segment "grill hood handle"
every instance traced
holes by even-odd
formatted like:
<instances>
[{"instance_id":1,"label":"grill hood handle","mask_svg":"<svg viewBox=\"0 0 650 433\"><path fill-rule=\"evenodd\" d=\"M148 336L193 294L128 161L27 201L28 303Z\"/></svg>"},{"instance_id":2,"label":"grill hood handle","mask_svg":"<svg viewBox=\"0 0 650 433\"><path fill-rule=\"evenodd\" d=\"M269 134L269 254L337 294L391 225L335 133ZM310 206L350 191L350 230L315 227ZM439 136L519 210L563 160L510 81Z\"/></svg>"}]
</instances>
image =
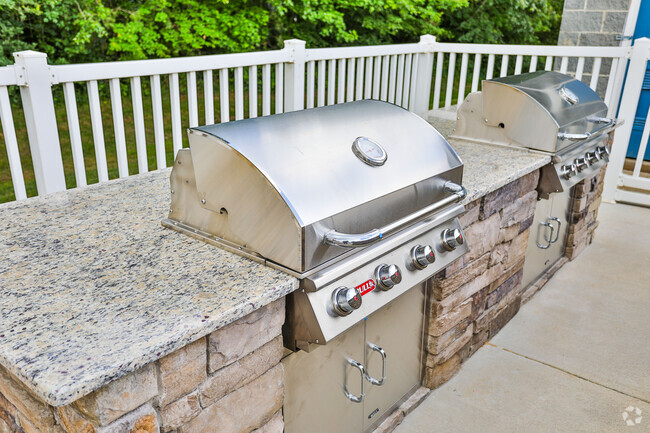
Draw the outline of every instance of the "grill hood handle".
<instances>
[{"instance_id":1,"label":"grill hood handle","mask_svg":"<svg viewBox=\"0 0 650 433\"><path fill-rule=\"evenodd\" d=\"M453 194L441 200L380 228L371 230L365 233L355 234L342 233L332 230L324 234L323 242L328 245L351 248L356 248L366 246L381 240L384 236L398 230L424 216L448 204L460 201L466 197L467 193L465 188L451 181L446 181L443 187L443 191Z\"/></svg>"},{"instance_id":2,"label":"grill hood handle","mask_svg":"<svg viewBox=\"0 0 650 433\"><path fill-rule=\"evenodd\" d=\"M570 133L558 132L558 139L562 140L579 141L583 141L595 136L603 133L610 128L619 126L623 123L617 119L613 119L595 116L590 116L592 117L587 117L587 120L593 123L603 123L603 126L597 128L592 131L583 133Z\"/></svg>"}]
</instances>

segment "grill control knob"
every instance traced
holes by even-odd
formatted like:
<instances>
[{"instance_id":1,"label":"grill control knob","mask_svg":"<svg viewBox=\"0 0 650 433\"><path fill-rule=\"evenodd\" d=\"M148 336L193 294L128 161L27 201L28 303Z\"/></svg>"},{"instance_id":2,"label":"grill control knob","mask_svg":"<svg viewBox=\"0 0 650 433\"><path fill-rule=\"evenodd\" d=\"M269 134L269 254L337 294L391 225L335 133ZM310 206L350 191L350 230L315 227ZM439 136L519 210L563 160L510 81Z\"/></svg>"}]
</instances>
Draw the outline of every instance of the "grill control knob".
<instances>
[{"instance_id":1,"label":"grill control knob","mask_svg":"<svg viewBox=\"0 0 650 433\"><path fill-rule=\"evenodd\" d=\"M578 172L581 172L588 168L589 168L590 164L588 162L586 158L576 158L574 162Z\"/></svg>"},{"instance_id":2,"label":"grill control knob","mask_svg":"<svg viewBox=\"0 0 650 433\"><path fill-rule=\"evenodd\" d=\"M375 275L378 287L382 290L387 290L391 289L394 285L399 284L402 280L402 274L400 268L396 265L392 265L382 264L377 267L375 271Z\"/></svg>"},{"instance_id":3,"label":"grill control knob","mask_svg":"<svg viewBox=\"0 0 650 433\"><path fill-rule=\"evenodd\" d=\"M592 165L596 163L601 159L599 154L597 152L593 151L594 152L588 152L585 154L585 158L590 165Z\"/></svg>"},{"instance_id":4,"label":"grill control knob","mask_svg":"<svg viewBox=\"0 0 650 433\"><path fill-rule=\"evenodd\" d=\"M610 149L606 146L600 146L598 147L597 147L595 152L600 158L606 160L604 161L609 161Z\"/></svg>"},{"instance_id":5,"label":"grill control knob","mask_svg":"<svg viewBox=\"0 0 650 433\"><path fill-rule=\"evenodd\" d=\"M332 304L337 315L342 316L346 316L362 305L362 298L360 289L355 288L339 287L332 293Z\"/></svg>"},{"instance_id":6,"label":"grill control knob","mask_svg":"<svg viewBox=\"0 0 650 433\"><path fill-rule=\"evenodd\" d=\"M418 269L423 269L435 261L435 255L433 250L431 246L427 245L424 246L420 245L416 245L411 251L411 256L412 264Z\"/></svg>"},{"instance_id":7,"label":"grill control knob","mask_svg":"<svg viewBox=\"0 0 650 433\"><path fill-rule=\"evenodd\" d=\"M447 229L442 232L442 245L446 250L451 251L455 249L458 245L462 245L464 242L464 238L460 230L456 229Z\"/></svg>"},{"instance_id":8,"label":"grill control knob","mask_svg":"<svg viewBox=\"0 0 650 433\"><path fill-rule=\"evenodd\" d=\"M561 173L564 178L567 179L577 174L578 170L576 164L570 164L568 165L563 165L561 168Z\"/></svg>"}]
</instances>

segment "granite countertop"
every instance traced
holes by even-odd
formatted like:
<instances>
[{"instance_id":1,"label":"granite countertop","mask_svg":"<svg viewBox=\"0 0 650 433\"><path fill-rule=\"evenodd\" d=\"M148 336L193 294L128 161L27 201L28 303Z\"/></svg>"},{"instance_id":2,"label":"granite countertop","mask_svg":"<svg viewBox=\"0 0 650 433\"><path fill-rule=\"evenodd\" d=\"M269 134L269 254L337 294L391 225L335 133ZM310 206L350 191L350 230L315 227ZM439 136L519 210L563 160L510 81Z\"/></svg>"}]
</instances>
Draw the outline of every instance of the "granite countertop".
<instances>
[{"instance_id":1,"label":"granite countertop","mask_svg":"<svg viewBox=\"0 0 650 433\"><path fill-rule=\"evenodd\" d=\"M527 150L496 145L475 143L447 137L454 131L455 121L437 117L431 117L427 120L449 141L460 157L464 164L463 179L463 186L469 191L464 203L468 203L487 194L549 163L550 156Z\"/></svg>"},{"instance_id":2,"label":"granite countertop","mask_svg":"<svg viewBox=\"0 0 650 433\"><path fill-rule=\"evenodd\" d=\"M297 289L298 281L287 274L225 251L161 226L160 221L168 215L170 169L159 171L0 206L0 311L3 317L0 332L0 363L48 403L57 406L67 404L119 377L127 374ZM469 202L548 163L548 157L516 149L476 144L452 140L452 144L465 164L463 185L468 189ZM433 124L446 136L453 130L454 121L434 120Z\"/></svg>"},{"instance_id":3,"label":"granite countertop","mask_svg":"<svg viewBox=\"0 0 650 433\"><path fill-rule=\"evenodd\" d=\"M297 289L298 281L285 273L254 262L161 226L169 208L169 169L0 206L0 311L3 317L0 332L0 363L48 403L56 406L69 403L109 382L153 361Z\"/></svg>"}]
</instances>

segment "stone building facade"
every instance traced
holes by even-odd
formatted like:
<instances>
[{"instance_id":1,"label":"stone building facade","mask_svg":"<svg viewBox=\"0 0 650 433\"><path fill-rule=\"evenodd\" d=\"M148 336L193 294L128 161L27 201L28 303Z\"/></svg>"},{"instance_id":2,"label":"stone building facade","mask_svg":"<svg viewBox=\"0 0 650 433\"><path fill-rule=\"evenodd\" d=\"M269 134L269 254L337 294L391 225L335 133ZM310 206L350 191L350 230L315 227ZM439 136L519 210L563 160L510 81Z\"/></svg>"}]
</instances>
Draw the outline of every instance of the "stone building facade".
<instances>
[{"instance_id":1,"label":"stone building facade","mask_svg":"<svg viewBox=\"0 0 650 433\"><path fill-rule=\"evenodd\" d=\"M583 46L618 46L620 42L616 37L622 34L629 7L630 0L565 0L559 37L558 45Z\"/></svg>"},{"instance_id":2,"label":"stone building facade","mask_svg":"<svg viewBox=\"0 0 650 433\"><path fill-rule=\"evenodd\" d=\"M631 0L565 0L560 31L557 45L574 46L619 46L620 42L616 37L622 35ZM597 91L602 98L604 96L612 60L606 58L602 60ZM593 63L593 59L586 59L582 81L586 83L590 82ZM575 72L577 59L570 59L568 71ZM559 70L559 62L555 68Z\"/></svg>"}]
</instances>

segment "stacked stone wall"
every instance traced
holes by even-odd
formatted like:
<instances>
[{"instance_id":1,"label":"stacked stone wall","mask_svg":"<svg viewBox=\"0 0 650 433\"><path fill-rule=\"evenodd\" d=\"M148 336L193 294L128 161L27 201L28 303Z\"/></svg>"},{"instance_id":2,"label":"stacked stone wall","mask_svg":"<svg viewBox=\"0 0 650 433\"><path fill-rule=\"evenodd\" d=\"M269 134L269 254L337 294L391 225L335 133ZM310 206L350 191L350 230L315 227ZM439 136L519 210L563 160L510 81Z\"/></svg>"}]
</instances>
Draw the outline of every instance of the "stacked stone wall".
<instances>
[{"instance_id":1,"label":"stacked stone wall","mask_svg":"<svg viewBox=\"0 0 650 433\"><path fill-rule=\"evenodd\" d=\"M462 362L469 357L500 330L517 312L521 303L521 285L525 253L536 204L537 194L535 190L539 177L539 171L535 171L467 205L467 211L460 219L470 251L434 277L429 285L426 332L426 359L424 385L430 388L436 388L451 378L458 370Z\"/></svg>"},{"instance_id":2,"label":"stacked stone wall","mask_svg":"<svg viewBox=\"0 0 650 433\"><path fill-rule=\"evenodd\" d=\"M282 298L182 348L67 405L55 408L43 402L8 372L0 366L0 433L215 433L253 432L258 433L281 433L284 428L282 409L284 394L284 372L280 361L283 351L281 329L284 320L285 302Z\"/></svg>"},{"instance_id":3,"label":"stacked stone wall","mask_svg":"<svg viewBox=\"0 0 650 433\"><path fill-rule=\"evenodd\" d=\"M582 181L573 188L573 199L567 239L566 255L569 260L573 260L584 251L587 246L592 243L598 223L597 219L604 183L605 168L601 168L600 170Z\"/></svg>"}]
</instances>

